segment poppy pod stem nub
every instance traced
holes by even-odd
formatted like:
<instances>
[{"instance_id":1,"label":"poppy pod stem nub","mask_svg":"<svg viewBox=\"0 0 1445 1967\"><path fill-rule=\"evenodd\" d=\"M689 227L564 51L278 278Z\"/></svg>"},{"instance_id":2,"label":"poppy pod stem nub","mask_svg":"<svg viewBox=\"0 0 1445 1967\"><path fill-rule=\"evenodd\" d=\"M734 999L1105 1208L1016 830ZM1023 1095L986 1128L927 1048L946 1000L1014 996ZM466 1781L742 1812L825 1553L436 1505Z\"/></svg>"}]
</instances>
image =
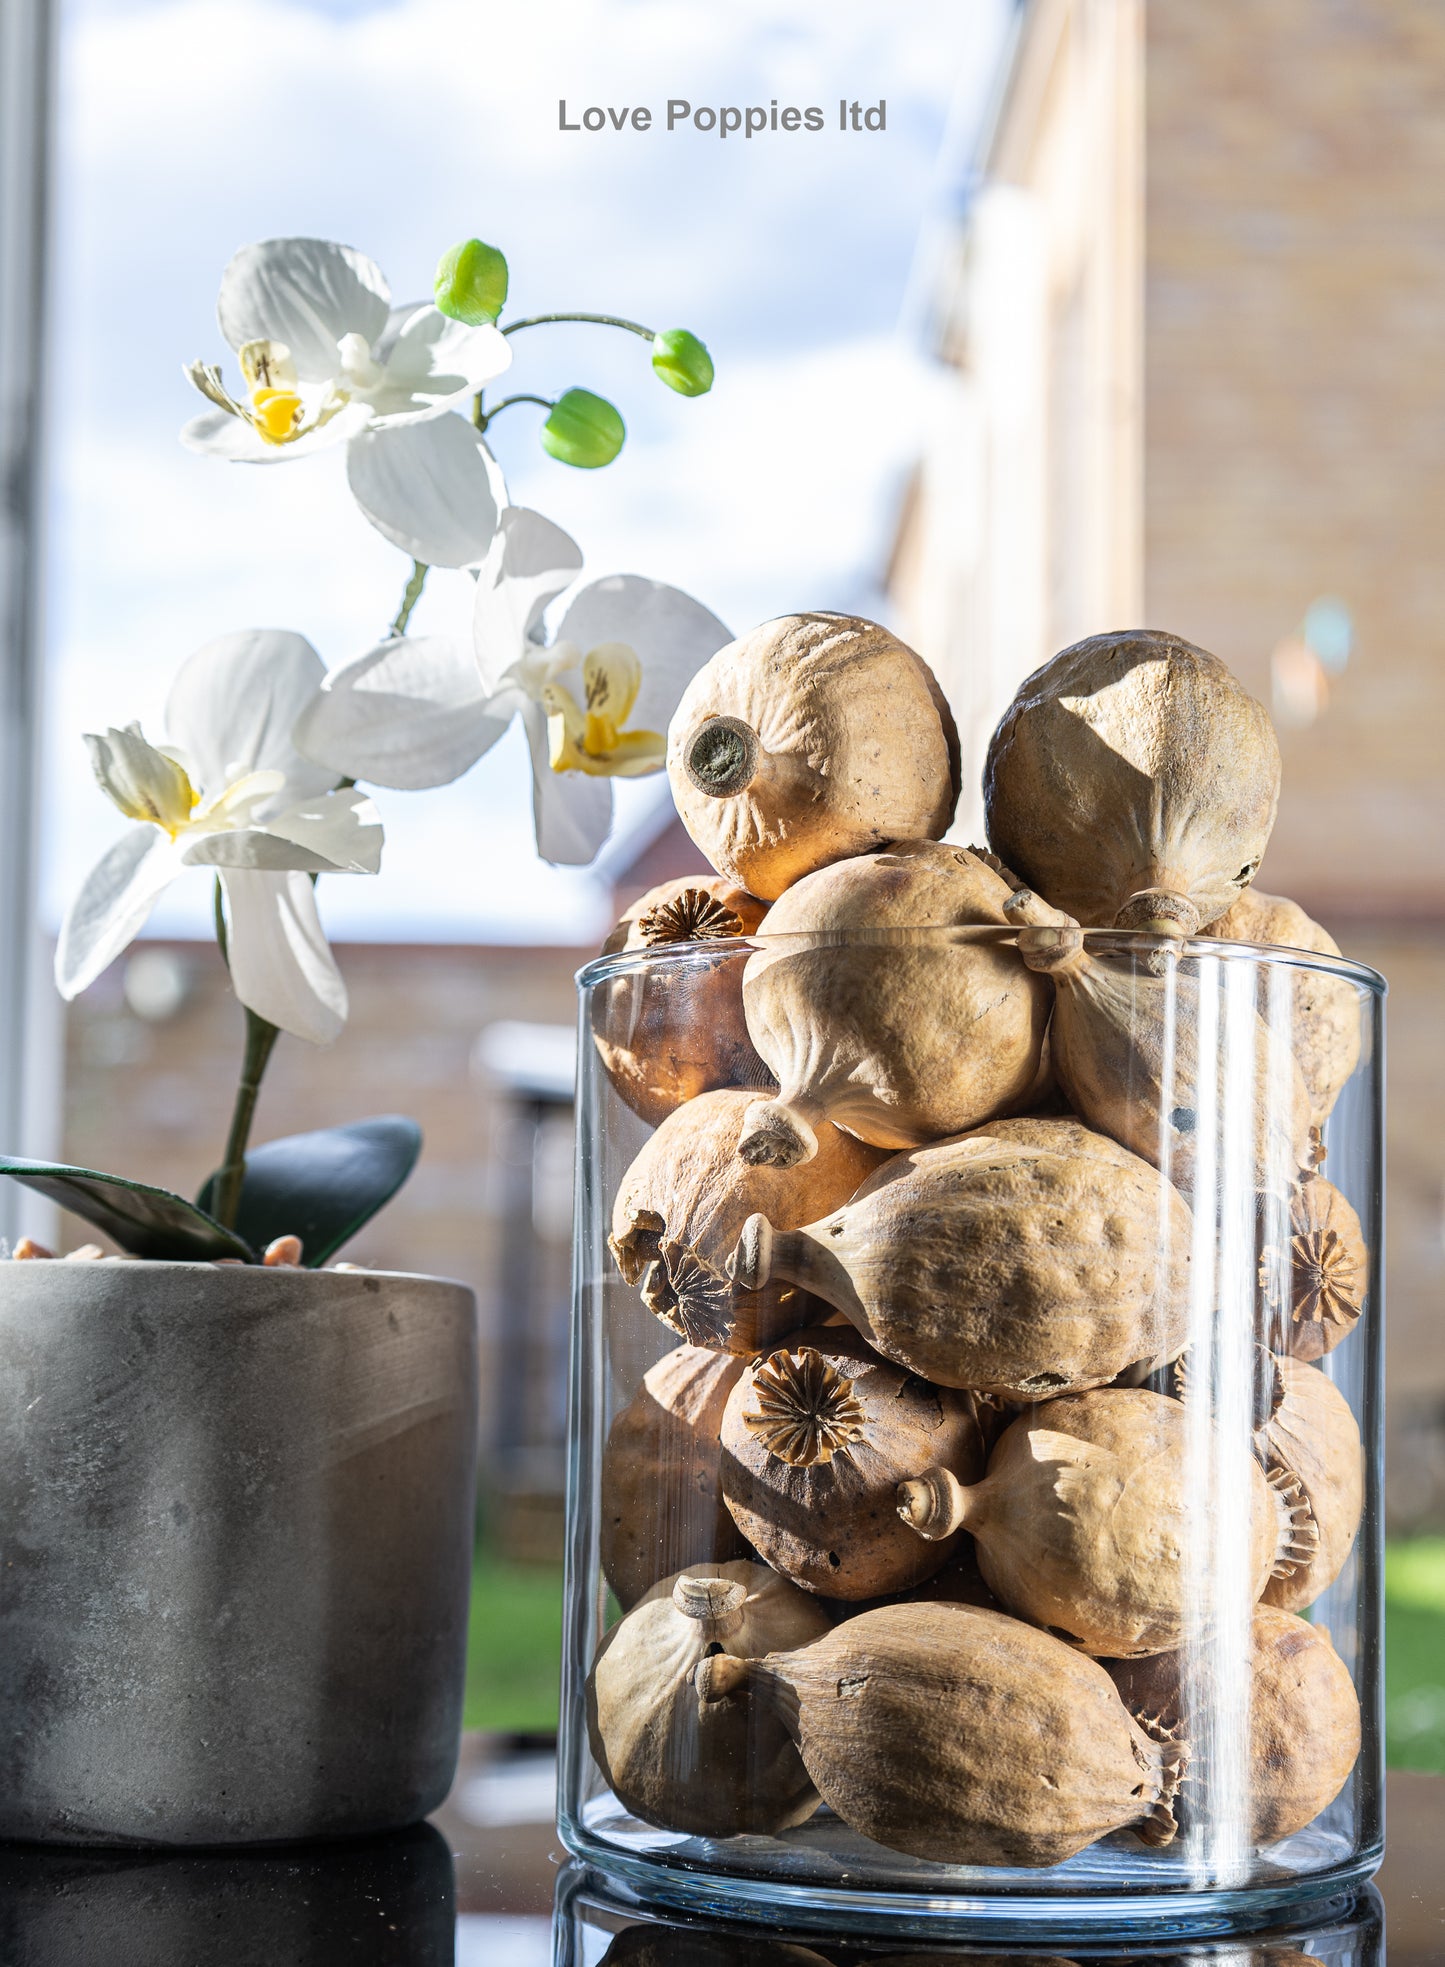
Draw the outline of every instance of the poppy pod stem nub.
<instances>
[{"instance_id":1,"label":"poppy pod stem nub","mask_svg":"<svg viewBox=\"0 0 1445 1967\"><path fill-rule=\"evenodd\" d=\"M1018 951L1030 969L1045 973L1069 974L1084 966L1088 961L1079 924L1063 911L1053 908L1030 889L1019 889L1002 904L1004 916L1019 929Z\"/></svg>"},{"instance_id":2,"label":"poppy pod stem nub","mask_svg":"<svg viewBox=\"0 0 1445 1967\"><path fill-rule=\"evenodd\" d=\"M694 1670L694 1684L700 1704L719 1702L747 1685L751 1663L747 1660L726 1654L717 1654L699 1661Z\"/></svg>"},{"instance_id":3,"label":"poppy pod stem nub","mask_svg":"<svg viewBox=\"0 0 1445 1967\"><path fill-rule=\"evenodd\" d=\"M948 1468L936 1466L924 1471L922 1476L899 1483L897 1494L898 1514L918 1535L929 1541L940 1540L951 1535L964 1526L968 1512L968 1492Z\"/></svg>"},{"instance_id":4,"label":"poppy pod stem nub","mask_svg":"<svg viewBox=\"0 0 1445 1967\"><path fill-rule=\"evenodd\" d=\"M1169 889L1155 888L1138 891L1125 902L1116 915L1114 927L1184 940L1195 935L1200 927L1201 920L1199 908L1189 897Z\"/></svg>"},{"instance_id":5,"label":"poppy pod stem nub","mask_svg":"<svg viewBox=\"0 0 1445 1967\"><path fill-rule=\"evenodd\" d=\"M731 797L743 791L757 775L759 752L758 734L746 722L730 716L715 716L704 721L688 739L683 755L684 768L692 784L705 795L718 798Z\"/></svg>"},{"instance_id":6,"label":"poppy pod stem nub","mask_svg":"<svg viewBox=\"0 0 1445 1967\"><path fill-rule=\"evenodd\" d=\"M743 1583L723 1578L683 1575L678 1577L672 1592L673 1603L678 1611L703 1623L713 1637L721 1638L737 1630L742 1622L742 1609L747 1597L747 1588Z\"/></svg>"},{"instance_id":7,"label":"poppy pod stem nub","mask_svg":"<svg viewBox=\"0 0 1445 1967\"><path fill-rule=\"evenodd\" d=\"M745 1290L760 1290L768 1283L771 1274L774 1231L767 1217L761 1214L754 1214L745 1222L737 1244L727 1263L727 1274L734 1284Z\"/></svg>"},{"instance_id":8,"label":"poppy pod stem nub","mask_svg":"<svg viewBox=\"0 0 1445 1967\"><path fill-rule=\"evenodd\" d=\"M799 1103L779 1100L756 1101L746 1112L737 1151L743 1161L751 1166L796 1167L811 1161L819 1151L817 1137Z\"/></svg>"}]
</instances>

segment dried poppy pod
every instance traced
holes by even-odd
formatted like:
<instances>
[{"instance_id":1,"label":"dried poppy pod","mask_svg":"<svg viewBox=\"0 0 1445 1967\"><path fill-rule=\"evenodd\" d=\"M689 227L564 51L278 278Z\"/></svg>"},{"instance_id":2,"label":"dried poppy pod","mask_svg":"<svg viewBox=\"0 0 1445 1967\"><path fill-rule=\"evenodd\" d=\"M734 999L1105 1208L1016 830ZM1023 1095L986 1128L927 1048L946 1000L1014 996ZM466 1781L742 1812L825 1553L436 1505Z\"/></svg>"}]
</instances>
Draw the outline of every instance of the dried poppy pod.
<instances>
[{"instance_id":1,"label":"dried poppy pod","mask_svg":"<svg viewBox=\"0 0 1445 1967\"><path fill-rule=\"evenodd\" d=\"M1253 878L1274 824L1280 781L1279 749L1268 715L1216 657L1170 634L1142 631L1094 636L1061 652L1023 683L990 741L983 780L990 847L1054 904L1089 926L1117 926L1188 937L1219 918Z\"/></svg>"},{"instance_id":2,"label":"dried poppy pod","mask_svg":"<svg viewBox=\"0 0 1445 1967\"><path fill-rule=\"evenodd\" d=\"M746 1688L750 1707L770 1706L787 1716L805 1765L822 1798L852 1829L892 1849L942 1863L1041 1867L1063 1862L1106 1834L1133 1825L1149 1843L1167 1844L1175 1833L1173 1806L1185 1757L1178 1745L1156 1742L1130 1717L1103 1668L1047 1634L998 1613L955 1604L899 1604L863 1612L808 1646L759 1659L709 1658L697 1669L696 1682L703 1704L726 1705Z\"/></svg>"},{"instance_id":3,"label":"dried poppy pod","mask_svg":"<svg viewBox=\"0 0 1445 1967\"><path fill-rule=\"evenodd\" d=\"M916 840L820 870L795 885L765 917L764 936L798 937L799 947L766 945L748 958L743 987L748 1028L759 1053L780 1084L777 1099L757 1102L740 1144L745 1158L787 1165L808 1159L818 1123L826 1119L883 1148L913 1146L1028 1106L1043 1074L1042 1053L1051 997L1048 989L1003 942L925 936L879 948L875 932L1002 926L1009 886L997 872L969 850Z\"/></svg>"},{"instance_id":4,"label":"dried poppy pod","mask_svg":"<svg viewBox=\"0 0 1445 1967\"><path fill-rule=\"evenodd\" d=\"M1264 1296L1271 1347L1305 1361L1316 1361L1346 1337L1361 1316L1369 1284L1369 1254L1357 1213L1339 1190L1315 1170L1303 1170L1291 1188L1286 1204L1267 1193L1261 1197L1259 1283Z\"/></svg>"},{"instance_id":5,"label":"dried poppy pod","mask_svg":"<svg viewBox=\"0 0 1445 1967\"><path fill-rule=\"evenodd\" d=\"M637 1603L660 1577L696 1560L718 1562L744 1555L746 1547L723 1500L719 1484L719 1434L727 1399L745 1364L741 1357L683 1344L649 1368L633 1400L615 1416L602 1457L600 1553L604 1572L624 1610Z\"/></svg>"},{"instance_id":6,"label":"dried poppy pod","mask_svg":"<svg viewBox=\"0 0 1445 1967\"><path fill-rule=\"evenodd\" d=\"M1296 1612L1313 1603L1340 1574L1354 1544L1363 1509L1364 1457L1360 1431L1346 1399L1318 1367L1284 1356L1275 1359L1281 1395L1260 1435L1270 1480L1304 1504L1311 1528L1294 1563L1278 1569L1263 1592L1264 1603L1284 1611Z\"/></svg>"},{"instance_id":7,"label":"dried poppy pod","mask_svg":"<svg viewBox=\"0 0 1445 1967\"><path fill-rule=\"evenodd\" d=\"M735 1280L750 1289L787 1279L841 1310L879 1352L936 1383L1021 1401L1104 1385L1135 1361L1170 1357L1183 1345L1187 1328L1191 1214L1182 1199L1149 1163L1071 1120L1006 1121L889 1159L829 1216L791 1231L776 1230L764 1216L749 1219L729 1267Z\"/></svg>"},{"instance_id":8,"label":"dried poppy pod","mask_svg":"<svg viewBox=\"0 0 1445 1967\"><path fill-rule=\"evenodd\" d=\"M1306 969L1292 971L1293 1022L1291 1041L1310 1098L1314 1123L1321 1126L1334 1107L1340 1091L1358 1066L1361 1042L1361 1020L1356 988L1345 979ZM1336 941L1296 903L1250 888L1207 930L1210 938L1297 949L1338 957L1342 954Z\"/></svg>"},{"instance_id":9,"label":"dried poppy pod","mask_svg":"<svg viewBox=\"0 0 1445 1967\"><path fill-rule=\"evenodd\" d=\"M1254 1611L1248 1649L1249 1715L1248 1802L1252 1843L1265 1846L1293 1834L1314 1820L1340 1792L1358 1757L1361 1743L1361 1712L1351 1679L1325 1631L1288 1612L1262 1605ZM1187 1736L1195 1743L1195 1758L1180 1801L1186 1822L1190 1791L1208 1792L1208 1685L1186 1655L1171 1651L1145 1660L1114 1663L1109 1668L1127 1709L1145 1725Z\"/></svg>"},{"instance_id":10,"label":"dried poppy pod","mask_svg":"<svg viewBox=\"0 0 1445 1967\"><path fill-rule=\"evenodd\" d=\"M687 831L717 872L769 901L814 869L899 839L941 837L952 819L960 784L958 736L951 713L927 665L883 627L855 617L814 612L775 619L717 652L692 679L669 726L667 767L675 802Z\"/></svg>"},{"instance_id":11,"label":"dried poppy pod","mask_svg":"<svg viewBox=\"0 0 1445 1967\"><path fill-rule=\"evenodd\" d=\"M1193 977L1177 973L1152 974L1126 960L1096 954L1086 947L1077 922L1023 889L1005 902L1005 913L1019 928L1019 951L1026 965L1050 976L1057 990L1050 1039L1052 1070L1071 1105L1082 1118L1163 1169L1173 1181L1188 1191L1194 1180L1201 1070L1198 1055L1198 989ZM1249 1105L1249 1151L1256 1180L1266 1182L1278 1168L1302 1168L1310 1160L1312 1116L1308 1093L1296 1062L1282 1039L1251 1010L1255 1085ZM1227 1076L1227 1046L1217 1051L1215 1110L1222 1114L1232 1111Z\"/></svg>"},{"instance_id":12,"label":"dried poppy pod","mask_svg":"<svg viewBox=\"0 0 1445 1967\"><path fill-rule=\"evenodd\" d=\"M806 1820L817 1807L817 1798L782 1720L749 1702L723 1709L700 1706L693 1684L694 1670L707 1655L759 1657L808 1643L829 1629L826 1616L809 1598L763 1565L740 1562L696 1566L660 1582L603 1640L587 1684L588 1729L594 1758L620 1802L636 1816L661 1828L703 1836L771 1834Z\"/></svg>"},{"instance_id":13,"label":"dried poppy pod","mask_svg":"<svg viewBox=\"0 0 1445 1967\"><path fill-rule=\"evenodd\" d=\"M690 959L626 971L599 984L592 995L592 1039L616 1093L649 1125L655 1125L687 1100L716 1087L771 1085L771 1079L748 1038L741 997L742 955L734 950L708 956L708 946L752 934L763 917L764 905L718 876L676 878L653 888L632 904L603 944L602 956L637 950L696 950Z\"/></svg>"},{"instance_id":14,"label":"dried poppy pod","mask_svg":"<svg viewBox=\"0 0 1445 1967\"><path fill-rule=\"evenodd\" d=\"M982 1577L1003 1605L1097 1656L1120 1659L1172 1649L1183 1638L1190 1536L1188 1420L1179 1402L1143 1389L1107 1389L1048 1401L1012 1423L992 1452L984 1480L968 1489L948 1469L938 1468L899 1488L899 1513L922 1537L951 1536L962 1527L972 1532ZM1274 1569L1293 1549L1294 1525L1287 1502L1272 1488L1253 1456L1241 1447L1232 1473L1249 1500L1249 1521L1238 1530L1238 1554L1252 1599L1259 1599ZM1225 1444L1216 1440L1214 1454L1226 1461Z\"/></svg>"},{"instance_id":15,"label":"dried poppy pod","mask_svg":"<svg viewBox=\"0 0 1445 1967\"><path fill-rule=\"evenodd\" d=\"M877 1356L855 1333L844 1327L801 1331L747 1368L732 1389L720 1428L722 1493L738 1529L764 1559L803 1588L837 1599L860 1600L907 1589L944 1567L961 1539L957 1536L925 1550L897 1516L897 1484L941 1460L968 1482L983 1474L984 1442L971 1395L933 1386Z\"/></svg>"},{"instance_id":16,"label":"dried poppy pod","mask_svg":"<svg viewBox=\"0 0 1445 1967\"><path fill-rule=\"evenodd\" d=\"M626 1282L637 1287L652 1312L690 1343L748 1355L813 1319L817 1309L794 1286L782 1283L752 1290L735 1286L724 1268L745 1222L754 1211L776 1209L792 1226L840 1203L880 1163L881 1154L825 1122L817 1133L818 1153L804 1168L784 1169L749 1165L738 1156L738 1141L754 1095L741 1090L719 1090L699 1096L668 1116L641 1150L621 1184L614 1204L609 1248Z\"/></svg>"}]
</instances>

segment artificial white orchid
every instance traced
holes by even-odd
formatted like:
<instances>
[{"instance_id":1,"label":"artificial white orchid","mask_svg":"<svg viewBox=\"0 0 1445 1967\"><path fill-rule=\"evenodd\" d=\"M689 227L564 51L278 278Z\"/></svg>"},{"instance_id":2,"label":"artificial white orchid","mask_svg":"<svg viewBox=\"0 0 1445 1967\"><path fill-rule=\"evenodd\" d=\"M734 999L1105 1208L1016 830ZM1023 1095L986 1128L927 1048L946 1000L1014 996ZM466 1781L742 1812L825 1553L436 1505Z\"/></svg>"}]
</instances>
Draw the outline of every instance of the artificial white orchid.
<instances>
[{"instance_id":1,"label":"artificial white orchid","mask_svg":"<svg viewBox=\"0 0 1445 1967\"><path fill-rule=\"evenodd\" d=\"M63 924L56 959L56 983L67 1001L86 988L137 935L165 887L186 867L206 866L219 872L229 924L227 951L236 996L257 1016L312 1043L326 1043L339 1035L347 1013L346 991L319 922L312 875L323 872L376 873L380 864L382 829L370 798L296 750L290 732L325 677L322 659L302 636L284 631L258 631L221 637L196 652L177 674L166 706L167 745L152 745L137 724L86 737L99 784L134 825L88 875Z\"/></svg>"},{"instance_id":2,"label":"artificial white orchid","mask_svg":"<svg viewBox=\"0 0 1445 1967\"><path fill-rule=\"evenodd\" d=\"M534 778L534 820L539 853L553 863L581 865L592 861L612 827L612 778L661 770L668 722L691 676L731 635L718 617L680 590L635 576L616 576L573 586L583 555L566 533L535 512L515 507L502 513L495 539L479 572L471 648L454 637L390 638L332 675L297 723L297 747L339 773L389 787L416 791L455 780L496 743L518 714L529 738ZM552 637L544 635L543 613L556 601L560 604Z\"/></svg>"},{"instance_id":3,"label":"artificial white orchid","mask_svg":"<svg viewBox=\"0 0 1445 1967\"><path fill-rule=\"evenodd\" d=\"M364 514L383 535L424 564L457 567L476 564L486 551L506 496L500 473L477 429L453 408L509 367L512 346L493 324L472 326L449 318L431 303L393 307L386 278L372 260L348 247L316 239L286 238L247 246L230 259L222 278L218 306L220 330L237 357L244 387L233 392L216 366L198 360L185 369L189 380L213 406L185 425L181 441L194 450L233 461L280 462L344 440L350 488Z\"/></svg>"}]
</instances>

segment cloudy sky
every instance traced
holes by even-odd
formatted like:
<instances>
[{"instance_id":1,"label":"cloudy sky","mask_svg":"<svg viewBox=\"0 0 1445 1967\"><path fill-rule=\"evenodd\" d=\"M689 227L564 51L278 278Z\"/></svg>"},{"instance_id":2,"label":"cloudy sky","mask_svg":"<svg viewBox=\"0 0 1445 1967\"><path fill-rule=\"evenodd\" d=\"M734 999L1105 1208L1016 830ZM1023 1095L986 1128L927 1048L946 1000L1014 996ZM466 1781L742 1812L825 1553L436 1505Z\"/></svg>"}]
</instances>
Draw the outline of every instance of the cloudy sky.
<instances>
[{"instance_id":1,"label":"cloudy sky","mask_svg":"<svg viewBox=\"0 0 1445 1967\"><path fill-rule=\"evenodd\" d=\"M168 676L195 646L233 628L280 625L304 632L332 665L371 645L393 614L408 567L350 505L338 453L263 470L183 453L175 432L195 406L179 365L225 352L213 321L217 279L230 252L249 240L293 232L341 239L378 259L398 299L425 298L438 251L468 234L499 244L512 265L511 315L578 307L695 329L712 347L719 378L712 396L689 403L656 385L641 341L604 330L540 329L519 337L508 387L549 395L578 382L614 398L630 426L623 458L604 473L571 472L540 454L533 410L510 410L493 431L515 502L540 507L577 537L592 574L633 570L686 587L736 630L805 607L874 608L898 497L935 385L917 330L931 247L960 207L973 135L996 63L1009 0L913 0L905 13L878 0L526 0L64 0L57 206L46 904L53 921L81 873L122 824L89 780L79 731L139 717L158 734ZM585 941L600 933L601 887L588 876L540 868L532 846L528 771L520 747L508 740L455 788L382 798L389 842L382 877L325 882L322 913L340 936ZM661 128L671 98L709 106L821 106L825 131L742 138ZM560 98L569 108L650 106L652 131L587 135L558 130ZM208 883L200 872L170 891L155 928L204 933ZM465 619L467 576L434 577L413 627ZM888 103L885 133L839 133L837 99ZM626 788L619 826L638 824L659 793L654 781Z\"/></svg>"}]
</instances>

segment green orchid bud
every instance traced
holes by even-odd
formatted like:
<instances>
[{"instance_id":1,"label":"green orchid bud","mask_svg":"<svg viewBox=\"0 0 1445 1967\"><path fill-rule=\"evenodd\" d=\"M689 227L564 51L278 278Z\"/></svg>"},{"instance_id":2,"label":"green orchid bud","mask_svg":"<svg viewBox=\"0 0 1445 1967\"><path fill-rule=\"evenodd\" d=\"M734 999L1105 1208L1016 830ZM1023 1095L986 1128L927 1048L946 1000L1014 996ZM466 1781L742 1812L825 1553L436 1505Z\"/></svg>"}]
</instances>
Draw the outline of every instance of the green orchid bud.
<instances>
[{"instance_id":1,"label":"green orchid bud","mask_svg":"<svg viewBox=\"0 0 1445 1967\"><path fill-rule=\"evenodd\" d=\"M554 459L579 468L597 468L607 465L620 453L625 437L625 425L617 409L610 402L586 390L573 387L557 400L540 431L542 446Z\"/></svg>"},{"instance_id":2,"label":"green orchid bud","mask_svg":"<svg viewBox=\"0 0 1445 1967\"><path fill-rule=\"evenodd\" d=\"M509 280L508 265L502 252L474 238L448 249L438 262L434 284L434 301L441 314L470 326L494 324L506 302Z\"/></svg>"},{"instance_id":3,"label":"green orchid bud","mask_svg":"<svg viewBox=\"0 0 1445 1967\"><path fill-rule=\"evenodd\" d=\"M676 392L690 398L709 392L714 380L714 365L706 345L688 330L674 329L658 333L653 340L652 366L659 379Z\"/></svg>"}]
</instances>

